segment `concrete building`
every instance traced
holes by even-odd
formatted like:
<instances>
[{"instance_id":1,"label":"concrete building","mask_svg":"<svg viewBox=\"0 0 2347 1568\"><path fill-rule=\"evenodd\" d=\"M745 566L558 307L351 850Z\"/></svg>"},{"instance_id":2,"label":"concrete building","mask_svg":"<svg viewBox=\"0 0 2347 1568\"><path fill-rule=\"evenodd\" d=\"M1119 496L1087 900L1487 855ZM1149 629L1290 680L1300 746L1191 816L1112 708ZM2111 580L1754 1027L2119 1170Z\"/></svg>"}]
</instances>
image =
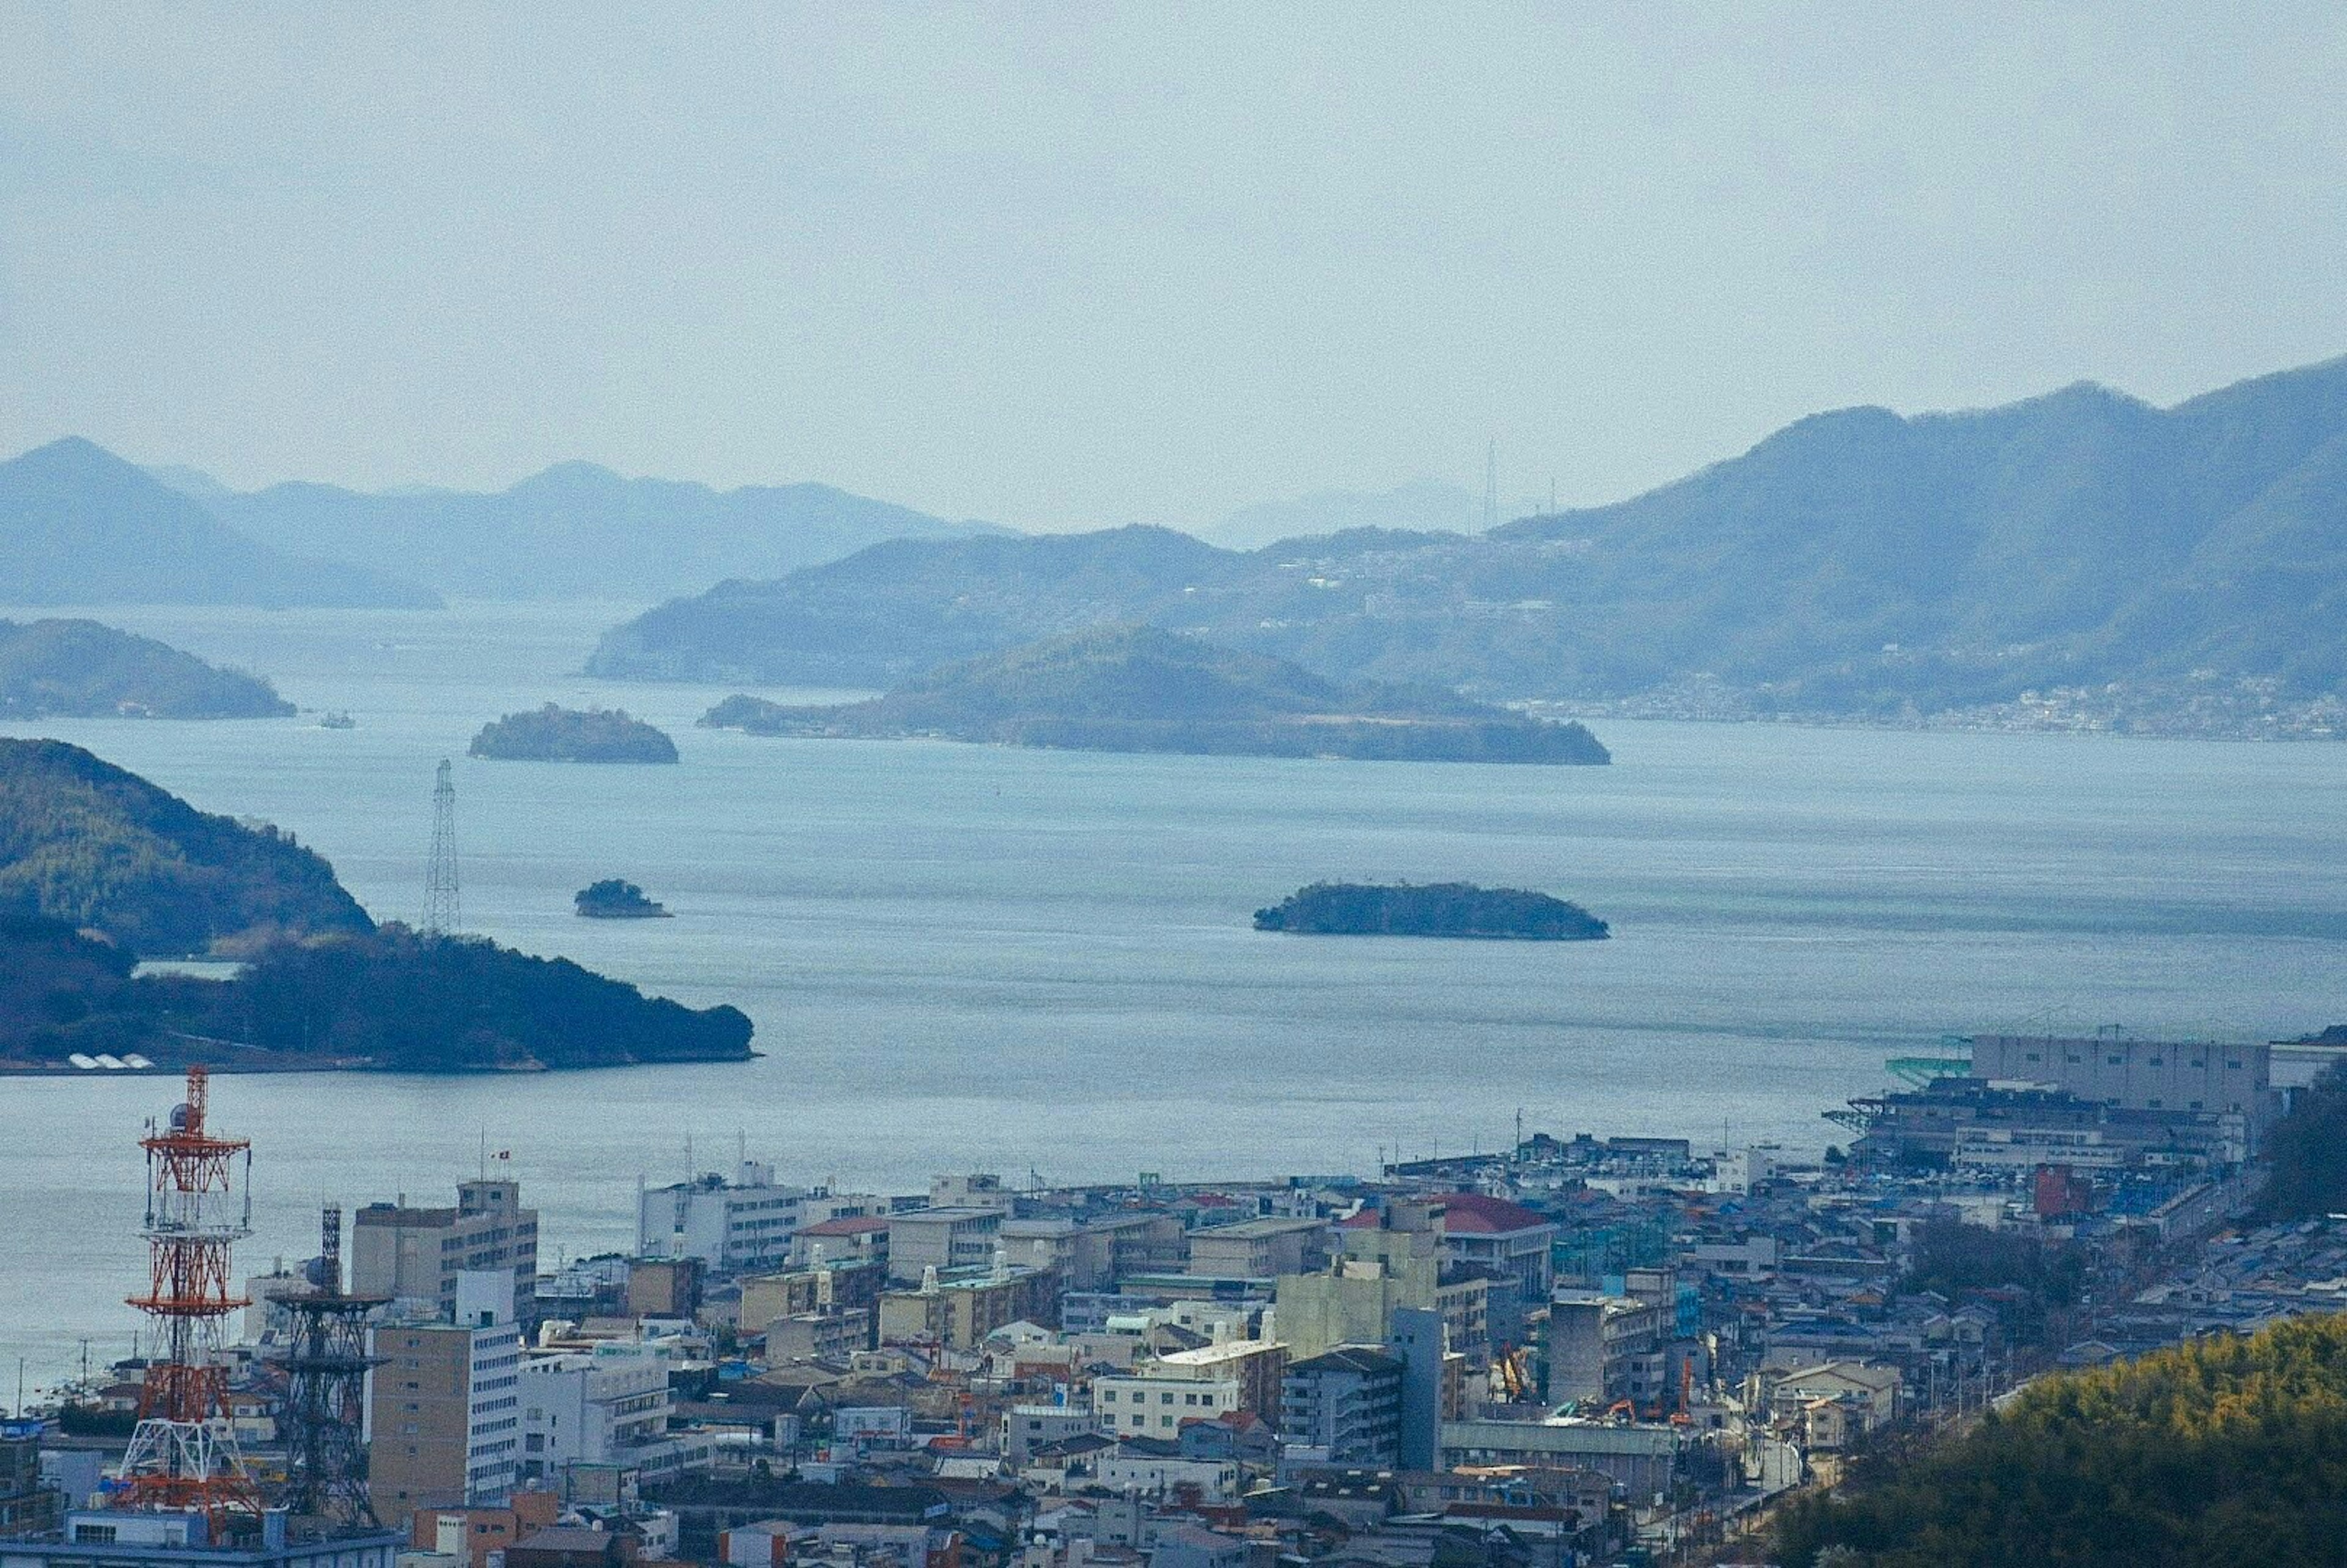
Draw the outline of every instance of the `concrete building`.
<instances>
[{"instance_id":1,"label":"concrete building","mask_svg":"<svg viewBox=\"0 0 2347 1568\"><path fill-rule=\"evenodd\" d=\"M1000 1449L1005 1460L1015 1467L1028 1463L1038 1448L1097 1432L1099 1421L1089 1404L1017 1404L1005 1410L1001 1419Z\"/></svg>"},{"instance_id":2,"label":"concrete building","mask_svg":"<svg viewBox=\"0 0 2347 1568\"><path fill-rule=\"evenodd\" d=\"M861 1309L877 1315L883 1291L884 1269L876 1262L831 1266L751 1277L741 1281L737 1324L744 1332L754 1333L774 1318Z\"/></svg>"},{"instance_id":3,"label":"concrete building","mask_svg":"<svg viewBox=\"0 0 2347 1568\"><path fill-rule=\"evenodd\" d=\"M2081 1097L2135 1110L2199 1111L2246 1116L2258 1134L2280 1113L2279 1099L2271 1085L2271 1049L2264 1044L2227 1044L2207 1041L2145 1040L2109 1035L2088 1037L1983 1035L1973 1040L1971 1077L2051 1084Z\"/></svg>"},{"instance_id":4,"label":"concrete building","mask_svg":"<svg viewBox=\"0 0 2347 1568\"><path fill-rule=\"evenodd\" d=\"M1534 1304L1546 1300L1553 1285L1552 1245L1561 1232L1557 1224L1518 1204L1476 1193L1455 1192L1430 1200L1441 1205L1442 1256L1450 1265L1484 1266L1518 1281L1523 1300Z\"/></svg>"},{"instance_id":5,"label":"concrete building","mask_svg":"<svg viewBox=\"0 0 2347 1568\"><path fill-rule=\"evenodd\" d=\"M43 1481L39 1439L43 1424L36 1420L0 1421L0 1541L48 1533L59 1529L66 1500L62 1492Z\"/></svg>"},{"instance_id":6,"label":"concrete building","mask_svg":"<svg viewBox=\"0 0 2347 1568\"><path fill-rule=\"evenodd\" d=\"M409 1208L404 1204L370 1204L356 1212L351 1233L351 1290L355 1296L392 1297L395 1302L422 1304L443 1317L455 1317L457 1276L465 1272L505 1271L514 1276L525 1298L537 1276L538 1214L520 1205L518 1182L485 1179L460 1184L456 1208Z\"/></svg>"},{"instance_id":7,"label":"concrete building","mask_svg":"<svg viewBox=\"0 0 2347 1568\"><path fill-rule=\"evenodd\" d=\"M888 1253L888 1236L891 1222L885 1214L839 1216L801 1227L793 1237L789 1260L790 1267L796 1270L855 1263L876 1263L885 1267Z\"/></svg>"},{"instance_id":8,"label":"concrete building","mask_svg":"<svg viewBox=\"0 0 2347 1568\"><path fill-rule=\"evenodd\" d=\"M1560 1291L1551 1305L1548 1399L1553 1403L1577 1402L1603 1408L1625 1399L1643 1408L1657 1402L1665 1395L1663 1351L1671 1324L1670 1313L1662 1304L1576 1290Z\"/></svg>"},{"instance_id":9,"label":"concrete building","mask_svg":"<svg viewBox=\"0 0 2347 1568\"><path fill-rule=\"evenodd\" d=\"M204 1522L201 1513L91 1510L68 1512L57 1539L7 1542L1 1560L9 1568L395 1568L405 1542L401 1532L390 1530L316 1532L293 1530L285 1513L274 1511L264 1517L261 1542L251 1547L211 1547L202 1540Z\"/></svg>"},{"instance_id":10,"label":"concrete building","mask_svg":"<svg viewBox=\"0 0 2347 1568\"><path fill-rule=\"evenodd\" d=\"M1440 1312L1406 1308L1395 1312L1387 1349L1403 1367L1397 1462L1405 1470L1422 1471L1434 1469L1440 1423L1452 1401L1446 1398L1446 1378L1454 1364L1464 1360L1448 1354L1448 1335Z\"/></svg>"},{"instance_id":11,"label":"concrete building","mask_svg":"<svg viewBox=\"0 0 2347 1568\"><path fill-rule=\"evenodd\" d=\"M1097 1425L1100 1430L1117 1437L1175 1438L1184 1420L1210 1419L1242 1407L1242 1385L1237 1376L1209 1376L1201 1369L1183 1367L1165 1371L1159 1363L1149 1369L1093 1378L1092 1398Z\"/></svg>"},{"instance_id":12,"label":"concrete building","mask_svg":"<svg viewBox=\"0 0 2347 1568\"><path fill-rule=\"evenodd\" d=\"M1535 1421L1479 1419L1443 1423L1440 1459L1443 1470L1520 1466L1536 1470L1576 1468L1601 1471L1638 1497L1670 1491L1682 1457L1700 1440L1690 1430L1668 1425L1552 1419Z\"/></svg>"},{"instance_id":13,"label":"concrete building","mask_svg":"<svg viewBox=\"0 0 2347 1568\"><path fill-rule=\"evenodd\" d=\"M641 1345L616 1343L598 1347L593 1352L533 1357L524 1363L521 1379L524 1412L522 1480L538 1485L559 1485L578 1467L602 1467L633 1473L640 1482L664 1481L709 1468L716 1457L714 1438L695 1432L671 1437L666 1430L674 1404L669 1383L670 1358L657 1349Z\"/></svg>"},{"instance_id":14,"label":"concrete building","mask_svg":"<svg viewBox=\"0 0 2347 1568\"><path fill-rule=\"evenodd\" d=\"M827 1313L805 1313L772 1319L765 1325L764 1359L771 1367L814 1359L843 1360L857 1352L874 1348L875 1315L867 1309L853 1308Z\"/></svg>"},{"instance_id":15,"label":"concrete building","mask_svg":"<svg viewBox=\"0 0 2347 1568\"><path fill-rule=\"evenodd\" d=\"M933 1280L918 1290L885 1292L879 1306L879 1334L883 1344L938 1344L955 1350L974 1350L999 1329L1019 1321L1038 1322L1050 1316L1058 1296L1058 1276L1048 1271L1012 1269L960 1279Z\"/></svg>"},{"instance_id":16,"label":"concrete building","mask_svg":"<svg viewBox=\"0 0 2347 1568\"><path fill-rule=\"evenodd\" d=\"M1276 1318L1279 1336L1296 1358L1310 1358L1344 1345L1382 1345L1389 1336L1392 1312L1402 1307L1437 1308L1440 1273L1440 1211L1438 1205L1397 1202L1380 1211L1373 1226L1346 1228L1341 1234L1342 1251L1325 1272L1277 1279Z\"/></svg>"},{"instance_id":17,"label":"concrete building","mask_svg":"<svg viewBox=\"0 0 2347 1568\"><path fill-rule=\"evenodd\" d=\"M836 1194L825 1187L807 1188L774 1183L771 1166L745 1160L730 1181L714 1173L639 1194L638 1255L668 1258L694 1257L717 1273L778 1267L791 1261L794 1235L804 1228L835 1219L886 1214L887 1200L874 1194Z\"/></svg>"},{"instance_id":18,"label":"concrete building","mask_svg":"<svg viewBox=\"0 0 2347 1568\"><path fill-rule=\"evenodd\" d=\"M994 1261L999 1234L1005 1217L1002 1208L973 1206L950 1206L906 1211L891 1214L887 1245L887 1271L892 1283L918 1285L928 1269L940 1275L989 1266Z\"/></svg>"},{"instance_id":19,"label":"concrete building","mask_svg":"<svg viewBox=\"0 0 2347 1568\"><path fill-rule=\"evenodd\" d=\"M1317 1219L1274 1216L1197 1230L1189 1235L1188 1273L1212 1278L1270 1278L1315 1271L1324 1264L1326 1226Z\"/></svg>"},{"instance_id":20,"label":"concrete building","mask_svg":"<svg viewBox=\"0 0 2347 1568\"><path fill-rule=\"evenodd\" d=\"M552 1491L517 1491L507 1508L418 1509L410 1522L409 1544L414 1552L456 1559L467 1568L490 1568L491 1553L501 1554L525 1533L553 1524L560 1511L561 1503Z\"/></svg>"},{"instance_id":21,"label":"concrete building","mask_svg":"<svg viewBox=\"0 0 2347 1568\"><path fill-rule=\"evenodd\" d=\"M1265 1339L1225 1339L1205 1347L1162 1354L1139 1370L1159 1377L1192 1378L1202 1381L1235 1381L1240 1389L1237 1408L1266 1421L1276 1421L1282 1402L1282 1379L1288 1358L1286 1345Z\"/></svg>"},{"instance_id":22,"label":"concrete building","mask_svg":"<svg viewBox=\"0 0 2347 1568\"><path fill-rule=\"evenodd\" d=\"M1400 1463L1405 1367L1401 1360L1377 1349L1349 1345L1289 1365L1285 1375L1279 1428L1285 1441L1284 1464L1337 1465L1390 1469Z\"/></svg>"},{"instance_id":23,"label":"concrete building","mask_svg":"<svg viewBox=\"0 0 2347 1568\"><path fill-rule=\"evenodd\" d=\"M508 1310L500 1317L493 1302L510 1299L511 1276L466 1275L459 1285L467 1323L386 1321L369 1331L369 1352L378 1363L368 1374L364 1412L371 1490L377 1512L388 1524L405 1528L415 1509L501 1505L514 1488L521 1452L520 1336Z\"/></svg>"},{"instance_id":24,"label":"concrete building","mask_svg":"<svg viewBox=\"0 0 2347 1568\"><path fill-rule=\"evenodd\" d=\"M997 1235L1005 1256L1010 1264L1057 1269L1071 1290L1104 1290L1126 1276L1178 1265L1184 1251L1184 1233L1179 1220L1171 1214L1143 1213L1081 1221L1061 1217L1004 1220Z\"/></svg>"}]
</instances>

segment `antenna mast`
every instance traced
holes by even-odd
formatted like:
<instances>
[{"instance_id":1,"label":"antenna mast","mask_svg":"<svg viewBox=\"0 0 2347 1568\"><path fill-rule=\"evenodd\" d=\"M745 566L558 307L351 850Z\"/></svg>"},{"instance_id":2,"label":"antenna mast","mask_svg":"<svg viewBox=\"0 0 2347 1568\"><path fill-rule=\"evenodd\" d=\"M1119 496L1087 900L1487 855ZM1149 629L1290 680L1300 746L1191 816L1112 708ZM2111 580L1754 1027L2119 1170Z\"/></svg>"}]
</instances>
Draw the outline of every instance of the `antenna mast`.
<instances>
[{"instance_id":1,"label":"antenna mast","mask_svg":"<svg viewBox=\"0 0 2347 1568\"><path fill-rule=\"evenodd\" d=\"M443 758L438 764L434 796L434 823L427 880L424 928L436 935L454 935L462 927L455 830L455 794L450 760Z\"/></svg>"},{"instance_id":2,"label":"antenna mast","mask_svg":"<svg viewBox=\"0 0 2347 1568\"><path fill-rule=\"evenodd\" d=\"M320 1255L310 1273L308 1292L282 1301L294 1321L293 1347L284 1361L290 1382L283 1425L289 1451L287 1501L293 1512L304 1516L333 1519L354 1527L378 1523L367 1485L363 1422L365 1377L374 1360L366 1354L366 1316L389 1298L350 1296L342 1288L342 1208L330 1203L322 1211Z\"/></svg>"},{"instance_id":3,"label":"antenna mast","mask_svg":"<svg viewBox=\"0 0 2347 1568\"><path fill-rule=\"evenodd\" d=\"M231 1293L232 1244L251 1234L250 1142L214 1136L206 1128L208 1071L200 1065L188 1069L185 1097L160 1131L150 1122L144 1140L149 1178L145 1232L150 1249L150 1288L128 1303L157 1319L162 1355L146 1369L138 1423L119 1467L116 1506L201 1513L211 1543L224 1544L233 1512L258 1518L261 1500L237 1449L226 1403L226 1368L218 1359L225 1317L249 1302Z\"/></svg>"}]
</instances>

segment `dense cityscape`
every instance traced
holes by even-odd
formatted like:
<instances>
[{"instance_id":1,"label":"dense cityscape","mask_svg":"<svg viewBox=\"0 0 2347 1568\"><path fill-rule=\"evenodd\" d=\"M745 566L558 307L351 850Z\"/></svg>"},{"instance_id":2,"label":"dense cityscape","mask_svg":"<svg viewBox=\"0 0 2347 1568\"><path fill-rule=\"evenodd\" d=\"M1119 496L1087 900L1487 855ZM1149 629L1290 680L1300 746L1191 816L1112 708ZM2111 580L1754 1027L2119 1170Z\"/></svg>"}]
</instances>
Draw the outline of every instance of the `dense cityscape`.
<instances>
[{"instance_id":1,"label":"dense cityscape","mask_svg":"<svg viewBox=\"0 0 2347 1568\"><path fill-rule=\"evenodd\" d=\"M564 1263L507 1156L487 1154L443 1207L356 1195L323 1212L319 1255L269 1274L232 1257L243 1182L268 1180L267 1148L222 1125L220 1095L202 1071L146 1142L153 1180L149 1354L46 1393L0 1436L0 1529L10 1565L104 1565L134 1541L241 1567L561 1568L815 1563L847 1568L1252 1568L1280 1562L1419 1568L1722 1560L1784 1501L1832 1486L1851 1456L1973 1417L2047 1369L2091 1368L2219 1331L2246 1333L2347 1300L2347 1224L2334 1215L2257 1223L2284 1076L2303 1082L2347 1047L2147 1040L2107 1030L2091 1037L1982 1036L1888 1066L1898 1087L1833 1112L1852 1137L1818 1162L1683 1139L1524 1132L1512 1149L1335 1175L1027 1189L989 1173L943 1174L909 1195L794 1184L759 1161L640 1192L635 1247ZM226 1423L170 1407L170 1390L212 1385ZM167 1495L177 1509L126 1512L125 1501Z\"/></svg>"}]
</instances>

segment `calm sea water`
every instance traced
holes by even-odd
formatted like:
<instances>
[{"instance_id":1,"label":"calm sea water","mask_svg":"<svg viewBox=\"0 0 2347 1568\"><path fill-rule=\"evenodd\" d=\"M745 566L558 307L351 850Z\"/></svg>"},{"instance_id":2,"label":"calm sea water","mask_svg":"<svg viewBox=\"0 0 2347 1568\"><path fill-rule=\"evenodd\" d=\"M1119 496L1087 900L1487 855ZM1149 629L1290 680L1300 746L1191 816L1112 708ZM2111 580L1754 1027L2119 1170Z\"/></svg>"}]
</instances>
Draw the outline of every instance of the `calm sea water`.
<instances>
[{"instance_id":1,"label":"calm sea water","mask_svg":"<svg viewBox=\"0 0 2347 1568\"><path fill-rule=\"evenodd\" d=\"M1881 1084L1885 1056L1931 1050L1947 1030L2103 1025L2265 1038L2347 1019L2347 748L1621 723L1601 727L1617 764L1593 770L1113 756L949 745L760 739L691 727L721 690L607 684L575 675L597 632L631 607L466 607L442 614L109 610L102 618L272 675L292 701L354 713L351 732L296 720L222 723L69 722L15 727L77 742L210 809L274 820L322 852L379 918L418 916L436 762L456 757L466 924L527 950L559 954L692 1003L733 1002L757 1021L759 1062L488 1080L311 1075L221 1080L215 1120L256 1140L257 1235L241 1255L251 1272L312 1249L320 1201L441 1200L488 1143L543 1210L548 1255L629 1245L635 1185L730 1163L738 1143L791 1176L906 1191L938 1171L990 1169L1021 1180L1368 1171L1379 1157L1499 1144L1513 1125L1824 1144L1822 1110ZM140 1271L138 1129L172 1098L166 1083L0 1080L0 1400L21 1355L34 1385L128 1347L136 1317L119 1304ZM1614 923L1612 942L1573 946L1282 938L1252 932L1249 912L1317 877L1466 879L1535 886L1580 901ZM602 768L466 761L464 745L486 719L544 701L625 704L676 737L681 766ZM612 875L635 879L678 913L661 923L580 922L569 895Z\"/></svg>"}]
</instances>

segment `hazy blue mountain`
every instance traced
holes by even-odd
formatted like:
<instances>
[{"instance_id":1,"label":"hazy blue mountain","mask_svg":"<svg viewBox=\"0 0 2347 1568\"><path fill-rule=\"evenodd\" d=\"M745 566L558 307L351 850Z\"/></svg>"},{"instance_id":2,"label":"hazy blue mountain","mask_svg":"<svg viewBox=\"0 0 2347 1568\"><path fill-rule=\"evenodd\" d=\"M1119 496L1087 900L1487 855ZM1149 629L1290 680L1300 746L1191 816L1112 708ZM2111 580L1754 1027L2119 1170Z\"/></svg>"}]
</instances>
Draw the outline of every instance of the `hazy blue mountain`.
<instances>
[{"instance_id":1,"label":"hazy blue mountain","mask_svg":"<svg viewBox=\"0 0 2347 1568\"><path fill-rule=\"evenodd\" d=\"M1327 676L1440 682L1500 697L1614 700L1715 678L1762 711L1889 714L2004 701L2031 689L2122 682L2262 682L2301 697L2347 693L2347 359L2239 384L2165 411L2090 384L1988 411L1903 417L1878 407L1844 410L1799 420L1739 456L1617 505L1518 519L1482 538L1364 528L1236 553L1154 528L969 545L900 544L768 582L737 582L663 607L608 634L593 662L600 673L692 679L887 684L945 661L1106 621L1144 621L1293 661Z\"/></svg>"},{"instance_id":2,"label":"hazy blue mountain","mask_svg":"<svg viewBox=\"0 0 2347 1568\"><path fill-rule=\"evenodd\" d=\"M367 569L270 548L231 528L198 502L87 440L69 436L0 464L0 602L22 605L140 603L406 608L436 605L437 597L408 581Z\"/></svg>"},{"instance_id":3,"label":"hazy blue mountain","mask_svg":"<svg viewBox=\"0 0 2347 1568\"><path fill-rule=\"evenodd\" d=\"M569 461L493 494L427 489L373 495L298 481L208 501L218 514L257 538L410 576L458 596L507 599L611 598L638 600L697 590L728 578L777 575L895 538L946 538L1005 531L989 525L948 520L814 483L717 491L698 483L625 477L592 464Z\"/></svg>"},{"instance_id":4,"label":"hazy blue mountain","mask_svg":"<svg viewBox=\"0 0 2347 1568\"><path fill-rule=\"evenodd\" d=\"M1196 531L1204 538L1226 548L1252 549L1286 539L1327 535L1363 528L1467 533L1481 532L1484 526L1483 501L1462 487L1423 477L1385 492L1323 491L1299 497L1259 503L1232 512Z\"/></svg>"}]
</instances>

